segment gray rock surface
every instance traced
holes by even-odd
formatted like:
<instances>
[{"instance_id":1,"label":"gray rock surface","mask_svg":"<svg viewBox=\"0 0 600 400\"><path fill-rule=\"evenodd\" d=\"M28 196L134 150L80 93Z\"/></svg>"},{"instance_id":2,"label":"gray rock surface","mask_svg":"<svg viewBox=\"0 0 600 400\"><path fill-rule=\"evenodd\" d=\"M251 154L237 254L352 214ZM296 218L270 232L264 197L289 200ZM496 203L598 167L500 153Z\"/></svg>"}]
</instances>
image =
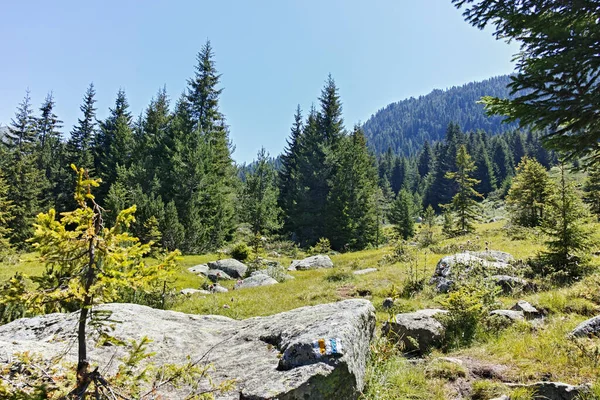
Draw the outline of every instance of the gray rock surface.
<instances>
[{"instance_id":1,"label":"gray rock surface","mask_svg":"<svg viewBox=\"0 0 600 400\"><path fill-rule=\"evenodd\" d=\"M308 257L302 260L293 260L288 270L306 270L322 268L333 268L333 263L328 255L316 255L314 256Z\"/></svg>"},{"instance_id":2,"label":"gray rock surface","mask_svg":"<svg viewBox=\"0 0 600 400\"><path fill-rule=\"evenodd\" d=\"M221 260L215 261L208 263L208 267L211 269L223 271L228 275L236 279L245 277L248 269L248 266L235 259L225 259Z\"/></svg>"},{"instance_id":3,"label":"gray rock surface","mask_svg":"<svg viewBox=\"0 0 600 400\"><path fill-rule=\"evenodd\" d=\"M200 274L207 275L209 271L210 268L205 264L198 264L200 265L193 266L189 268L188 269L189 272L196 274Z\"/></svg>"},{"instance_id":4,"label":"gray rock surface","mask_svg":"<svg viewBox=\"0 0 600 400\"><path fill-rule=\"evenodd\" d=\"M475 256L489 261L499 262L507 264L512 264L515 260L513 256L509 253L496 250L486 250L482 251L475 251L469 253Z\"/></svg>"},{"instance_id":5,"label":"gray rock surface","mask_svg":"<svg viewBox=\"0 0 600 400\"><path fill-rule=\"evenodd\" d=\"M507 318L511 320L512 321L523 321L525 318L524 313L521 311L507 310L503 310L499 309L501 310L494 310L490 312L490 315L495 315Z\"/></svg>"},{"instance_id":6,"label":"gray rock surface","mask_svg":"<svg viewBox=\"0 0 600 400\"><path fill-rule=\"evenodd\" d=\"M217 395L217 399L229 400L250 399L256 400L267 399L297 400L306 399L356 399L364 386L365 367L375 326L375 311L369 300L353 299L340 302L301 308L275 315L238 321L226 317L193 315L130 304L109 304L100 306L95 309L111 312L111 321L122 321L102 326L114 337L121 340L136 339L146 336L152 340L147 351L156 353L152 360L157 364L185 362L188 355L195 361L203 357L214 366L211 376L215 383L228 379L235 379L235 391ZM4 354L27 351L39 352L45 359L62 354L74 340L78 313L56 314L18 320L0 327L0 347ZM123 356L126 349L113 346L94 346L91 337L88 349L90 359L102 368ZM182 398L185 388L180 392L162 392L156 394L169 399ZM76 345L66 352L65 361L76 361ZM111 367L114 372L117 363L113 362ZM321 353L320 339L324 345ZM5 362L6 358L0 358L0 363Z\"/></svg>"},{"instance_id":7,"label":"gray rock surface","mask_svg":"<svg viewBox=\"0 0 600 400\"><path fill-rule=\"evenodd\" d=\"M220 280L232 280L233 278L226 273L220 270L212 269L210 270L209 270L207 274L206 273L207 278L213 282L216 282Z\"/></svg>"},{"instance_id":8,"label":"gray rock surface","mask_svg":"<svg viewBox=\"0 0 600 400\"><path fill-rule=\"evenodd\" d=\"M506 384L510 387L522 387L530 389L534 392L534 399L538 400L574 400L580 398L579 396L590 391L590 387L586 385L575 386L560 382L536 382L538 383L526 384Z\"/></svg>"},{"instance_id":9,"label":"gray rock surface","mask_svg":"<svg viewBox=\"0 0 600 400\"><path fill-rule=\"evenodd\" d=\"M582 322L570 333L570 336L577 337L600 337L600 316L597 316Z\"/></svg>"},{"instance_id":10,"label":"gray rock surface","mask_svg":"<svg viewBox=\"0 0 600 400\"><path fill-rule=\"evenodd\" d=\"M539 318L543 315L532 305L528 302L523 300L519 300L511 309L511 310L523 312L525 318L529 320Z\"/></svg>"},{"instance_id":11,"label":"gray rock surface","mask_svg":"<svg viewBox=\"0 0 600 400\"><path fill-rule=\"evenodd\" d=\"M502 261L497 261L503 259L508 260L512 257L507 253L496 251L484 251L486 252L468 253L470 252L460 253L444 257L437 263L435 271L430 281L431 284L435 284L438 291L443 292L448 291L456 279L460 279L467 275L475 268L482 268L488 271L499 272L503 272L511 268L509 263Z\"/></svg>"},{"instance_id":12,"label":"gray rock surface","mask_svg":"<svg viewBox=\"0 0 600 400\"><path fill-rule=\"evenodd\" d=\"M276 284L279 282L268 275L259 273L254 275L254 272L251 276L235 284L234 289L240 289L252 287L264 286Z\"/></svg>"},{"instance_id":13,"label":"gray rock surface","mask_svg":"<svg viewBox=\"0 0 600 400\"><path fill-rule=\"evenodd\" d=\"M440 314L444 314L448 311L439 309L424 309L416 312L397 314L393 321L384 323L382 327L382 333L397 341L403 345L404 351L410 354L422 354L428 351L429 349L440 345L445 333L445 328L434 316Z\"/></svg>"},{"instance_id":14,"label":"gray rock surface","mask_svg":"<svg viewBox=\"0 0 600 400\"><path fill-rule=\"evenodd\" d=\"M499 286L501 287L504 293L512 293L516 289L520 289L528 291L534 289L534 285L530 282L522 278L508 275L494 275L489 278L493 281Z\"/></svg>"},{"instance_id":15,"label":"gray rock surface","mask_svg":"<svg viewBox=\"0 0 600 400\"><path fill-rule=\"evenodd\" d=\"M365 268L367 269L358 270L353 272L354 275L362 275L374 272L378 271L377 270L377 268Z\"/></svg>"},{"instance_id":16,"label":"gray rock surface","mask_svg":"<svg viewBox=\"0 0 600 400\"><path fill-rule=\"evenodd\" d=\"M209 287L210 292L215 293L224 293L228 292L228 289L222 286L217 283L215 283Z\"/></svg>"},{"instance_id":17,"label":"gray rock surface","mask_svg":"<svg viewBox=\"0 0 600 400\"><path fill-rule=\"evenodd\" d=\"M210 294L212 293L206 290L202 290L191 288L185 288L180 291L180 294L184 295L203 294Z\"/></svg>"}]
</instances>

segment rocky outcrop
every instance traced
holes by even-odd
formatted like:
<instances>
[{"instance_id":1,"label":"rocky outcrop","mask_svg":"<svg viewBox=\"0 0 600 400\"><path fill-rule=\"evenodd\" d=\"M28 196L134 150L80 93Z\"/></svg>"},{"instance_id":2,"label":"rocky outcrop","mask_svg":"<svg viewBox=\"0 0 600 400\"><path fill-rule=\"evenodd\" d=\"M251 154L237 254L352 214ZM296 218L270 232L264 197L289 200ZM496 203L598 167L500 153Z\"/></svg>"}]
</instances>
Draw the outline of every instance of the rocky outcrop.
<instances>
[{"instance_id":1,"label":"rocky outcrop","mask_svg":"<svg viewBox=\"0 0 600 400\"><path fill-rule=\"evenodd\" d=\"M243 279L246 275L248 268L249 267L235 259L225 259L207 263L209 268L215 270L219 270L224 272L231 277L237 279Z\"/></svg>"},{"instance_id":2,"label":"rocky outcrop","mask_svg":"<svg viewBox=\"0 0 600 400\"><path fill-rule=\"evenodd\" d=\"M198 275L199 274L207 275L209 271L210 268L205 264L199 264L188 268L189 273L190 272Z\"/></svg>"},{"instance_id":3,"label":"rocky outcrop","mask_svg":"<svg viewBox=\"0 0 600 400\"><path fill-rule=\"evenodd\" d=\"M532 305L528 301L520 300L510 309L515 311L519 311L523 313L525 318L529 320L543 317L542 316L542 313L539 311Z\"/></svg>"},{"instance_id":4,"label":"rocky outcrop","mask_svg":"<svg viewBox=\"0 0 600 400\"><path fill-rule=\"evenodd\" d=\"M447 311L439 309L424 309L417 312L397 314L393 320L389 322L385 322L382 327L383 334L388 336L392 340L398 341L402 345L405 352L411 354L423 354L433 347L439 346L442 342L445 333L445 329L442 323L437 320L434 316L447 313Z\"/></svg>"},{"instance_id":5,"label":"rocky outcrop","mask_svg":"<svg viewBox=\"0 0 600 400\"><path fill-rule=\"evenodd\" d=\"M212 269L210 270L209 270L207 274L206 273L207 278L213 282L216 282L220 280L232 280L233 278L226 273L220 270Z\"/></svg>"},{"instance_id":6,"label":"rocky outcrop","mask_svg":"<svg viewBox=\"0 0 600 400\"><path fill-rule=\"evenodd\" d=\"M235 284L234 289L240 289L252 287L264 286L276 284L279 282L268 275L261 273L256 273L258 274L253 274L249 277L241 281L239 281Z\"/></svg>"},{"instance_id":7,"label":"rocky outcrop","mask_svg":"<svg viewBox=\"0 0 600 400\"><path fill-rule=\"evenodd\" d=\"M575 337L600 337L600 316L597 316L582 322L570 333L570 336Z\"/></svg>"},{"instance_id":8,"label":"rocky outcrop","mask_svg":"<svg viewBox=\"0 0 600 400\"><path fill-rule=\"evenodd\" d=\"M314 256L308 257L302 260L293 260L288 270L306 270L322 268L333 268L333 263L328 255L316 255Z\"/></svg>"},{"instance_id":9,"label":"rocky outcrop","mask_svg":"<svg viewBox=\"0 0 600 400\"><path fill-rule=\"evenodd\" d=\"M113 337L127 342L130 338L138 340L145 336L152 340L146 351L156 353L152 359L156 364L183 363L188 355L194 360L204 359L213 364L212 378L216 383L235 378L235 388L232 392L217 395L218 400L249 399L356 399L364 386L365 367L375 326L375 311L371 303L365 300L353 299L340 302L301 308L268 317L259 317L239 321L220 316L202 316L159 310L133 304L109 304L97 307L96 311L111 312L110 323L102 326ZM75 362L76 358L76 346L64 346L74 339L78 313L56 314L18 320L0 327L0 347L5 354L27 351L40 353L45 359L67 352L63 360ZM126 349L116 346L95 346L91 337L88 349L90 359L102 369L125 354ZM164 398L183 398L180 393L155 393ZM111 367L114 372L117 363L113 362ZM97 336L98 330L94 329L92 334Z\"/></svg>"},{"instance_id":10,"label":"rocky outcrop","mask_svg":"<svg viewBox=\"0 0 600 400\"><path fill-rule=\"evenodd\" d=\"M435 271L429 283L436 285L436 289L440 292L447 292L452 286L455 280L464 278L475 270L480 269L494 273L503 272L511 268L509 263L503 260L512 260L512 256L507 253L496 251L484 251L486 252L464 253L460 253L444 257L437 263Z\"/></svg>"}]
</instances>

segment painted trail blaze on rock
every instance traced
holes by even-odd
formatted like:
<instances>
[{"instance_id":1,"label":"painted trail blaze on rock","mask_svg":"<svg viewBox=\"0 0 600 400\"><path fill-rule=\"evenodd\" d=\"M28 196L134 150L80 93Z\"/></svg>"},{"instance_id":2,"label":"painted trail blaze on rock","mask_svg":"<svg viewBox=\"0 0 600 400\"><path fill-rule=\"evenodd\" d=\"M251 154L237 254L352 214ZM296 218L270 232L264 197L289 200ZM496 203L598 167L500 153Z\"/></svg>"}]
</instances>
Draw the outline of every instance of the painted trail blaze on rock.
<instances>
[{"instance_id":1,"label":"painted trail blaze on rock","mask_svg":"<svg viewBox=\"0 0 600 400\"><path fill-rule=\"evenodd\" d=\"M319 339L313 342L313 346L315 354L319 356L328 355L343 355L342 348L342 342L340 338L332 338L330 339Z\"/></svg>"}]
</instances>

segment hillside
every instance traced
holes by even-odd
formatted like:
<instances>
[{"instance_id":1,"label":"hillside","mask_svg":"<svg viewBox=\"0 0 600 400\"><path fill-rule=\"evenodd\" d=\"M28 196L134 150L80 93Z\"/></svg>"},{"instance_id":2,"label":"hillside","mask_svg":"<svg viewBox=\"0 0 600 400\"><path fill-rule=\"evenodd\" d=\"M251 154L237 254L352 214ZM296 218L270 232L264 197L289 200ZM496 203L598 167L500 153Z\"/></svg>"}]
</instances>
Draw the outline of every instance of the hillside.
<instances>
[{"instance_id":1,"label":"hillside","mask_svg":"<svg viewBox=\"0 0 600 400\"><path fill-rule=\"evenodd\" d=\"M379 154L384 153L390 146L395 153L403 155L415 154L421 147L425 140L432 141L443 139L448 123L456 121L463 131L469 131L481 129L493 134L499 133L514 128L517 124L502 124L502 117L487 117L481 104L477 103L482 96L488 95L504 98L509 96L509 90L505 87L510 81L509 75L495 77L481 82L471 82L459 87L455 87L445 90L437 89L426 95L415 98L411 98L390 104L378 111L367 120L363 127L370 146Z\"/></svg>"}]
</instances>

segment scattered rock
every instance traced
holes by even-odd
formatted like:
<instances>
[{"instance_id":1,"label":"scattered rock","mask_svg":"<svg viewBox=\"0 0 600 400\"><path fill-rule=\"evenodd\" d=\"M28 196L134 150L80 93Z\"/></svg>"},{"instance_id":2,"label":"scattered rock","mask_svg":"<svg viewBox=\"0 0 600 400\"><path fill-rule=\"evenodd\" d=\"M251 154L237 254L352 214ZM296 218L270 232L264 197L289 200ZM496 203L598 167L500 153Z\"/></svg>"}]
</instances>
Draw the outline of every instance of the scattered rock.
<instances>
[{"instance_id":1,"label":"scattered rock","mask_svg":"<svg viewBox=\"0 0 600 400\"><path fill-rule=\"evenodd\" d=\"M495 315L507 318L511 320L512 321L523 321L525 318L524 313L521 311L507 310L494 310L490 312L490 315Z\"/></svg>"},{"instance_id":2,"label":"scattered rock","mask_svg":"<svg viewBox=\"0 0 600 400\"><path fill-rule=\"evenodd\" d=\"M190 288L185 288L180 291L180 294L184 295L203 294L210 294L212 293L206 290L202 290Z\"/></svg>"},{"instance_id":3,"label":"scattered rock","mask_svg":"<svg viewBox=\"0 0 600 400\"><path fill-rule=\"evenodd\" d=\"M190 272L198 275L199 274L207 275L209 271L210 268L205 264L198 264L198 265L188 268L189 273Z\"/></svg>"},{"instance_id":4,"label":"scattered rock","mask_svg":"<svg viewBox=\"0 0 600 400\"><path fill-rule=\"evenodd\" d=\"M575 337L600 337L600 316L597 316L582 322L570 333L570 336Z\"/></svg>"},{"instance_id":5,"label":"scattered rock","mask_svg":"<svg viewBox=\"0 0 600 400\"><path fill-rule=\"evenodd\" d=\"M333 268L333 263L328 255L316 255L314 256L308 257L302 260L293 260L288 270L306 270L322 268Z\"/></svg>"},{"instance_id":6,"label":"scattered rock","mask_svg":"<svg viewBox=\"0 0 600 400\"><path fill-rule=\"evenodd\" d=\"M501 287L503 292L507 294L512 293L514 289L520 288L525 291L530 291L535 290L535 286L533 283L526 280L522 278L517 277L508 275L494 275L489 278L493 281L499 286Z\"/></svg>"},{"instance_id":7,"label":"scattered rock","mask_svg":"<svg viewBox=\"0 0 600 400\"><path fill-rule=\"evenodd\" d=\"M249 267L235 259L225 259L207 263L210 269L218 270L222 271L233 278L244 278Z\"/></svg>"},{"instance_id":8,"label":"scattered rock","mask_svg":"<svg viewBox=\"0 0 600 400\"><path fill-rule=\"evenodd\" d=\"M414 312L397 314L393 321L384 323L382 327L382 333L389 336L393 340L400 342L403 346L404 351L411 354L423 354L433 347L440 346L445 333L445 327L434 316L438 314L444 314L448 311L439 309L425 309Z\"/></svg>"},{"instance_id":9,"label":"scattered rock","mask_svg":"<svg viewBox=\"0 0 600 400\"><path fill-rule=\"evenodd\" d=\"M384 300L382 306L385 309L389 309L393 307L395 302L395 301L393 298L389 297L385 299Z\"/></svg>"},{"instance_id":10,"label":"scattered rock","mask_svg":"<svg viewBox=\"0 0 600 400\"><path fill-rule=\"evenodd\" d=\"M156 353L150 360L159 366L168 363L186 363L188 355L193 360L203 359L215 367L209 372L215 384L233 378L235 387L233 391L215 397L220 400L249 399L257 400L276 399L357 399L364 387L365 368L375 327L375 310L369 301L354 299L340 302L301 308L280 314L238 321L227 317L193 315L130 304L108 304L95 307L95 311L111 312L111 326L104 326L113 338L127 342L131 339L139 340L146 335L151 340L146 351ZM74 339L79 312L68 314L54 314L18 320L0 327L0 347L5 355L25 351L36 352L47 359L61 355L68 349L63 360L74 363L77 358L77 346L64 346ZM124 356L127 350L126 346L93 346L99 332L95 329L90 331L95 337L88 342L89 358L103 369L116 360ZM184 398L191 388L183 387L174 392L160 387L154 395L163 398ZM0 358L0 367L6 367L6 357ZM108 369L114 373L118 364L114 362ZM208 389L207 382L200 382L200 389Z\"/></svg>"},{"instance_id":11,"label":"scattered rock","mask_svg":"<svg viewBox=\"0 0 600 400\"><path fill-rule=\"evenodd\" d=\"M502 260L513 260L510 254L498 251L485 251L472 253L459 253L449 256L443 257L438 263L430 283L436 285L436 289L440 292L445 292L449 290L455 280L462 278L462 275L467 274L474 268L482 268L493 271L504 271L510 268L510 264Z\"/></svg>"},{"instance_id":12,"label":"scattered rock","mask_svg":"<svg viewBox=\"0 0 600 400\"><path fill-rule=\"evenodd\" d=\"M210 269L207 274L207 278L213 282L217 282L219 280L232 280L233 278L226 273L220 270Z\"/></svg>"},{"instance_id":13,"label":"scattered rock","mask_svg":"<svg viewBox=\"0 0 600 400\"><path fill-rule=\"evenodd\" d=\"M354 275L362 275L374 272L378 271L377 270L377 268L368 268L366 269L358 270L353 272Z\"/></svg>"},{"instance_id":14,"label":"scattered rock","mask_svg":"<svg viewBox=\"0 0 600 400\"><path fill-rule=\"evenodd\" d=\"M239 281L235 284L234 289L240 289L252 287L264 286L276 284L279 282L268 275L261 273L254 274L254 272L251 276L241 281Z\"/></svg>"},{"instance_id":15,"label":"scattered rock","mask_svg":"<svg viewBox=\"0 0 600 400\"><path fill-rule=\"evenodd\" d=\"M520 300L510 309L516 311L521 311L524 315L525 318L529 320L538 318L542 317L542 314L533 306L528 302L523 300Z\"/></svg>"},{"instance_id":16,"label":"scattered rock","mask_svg":"<svg viewBox=\"0 0 600 400\"><path fill-rule=\"evenodd\" d=\"M510 387L522 387L530 389L534 392L534 399L555 400L574 400L580 398L579 396L590 391L590 387L586 385L575 386L560 382L537 382L539 383L527 384L506 384Z\"/></svg>"},{"instance_id":17,"label":"scattered rock","mask_svg":"<svg viewBox=\"0 0 600 400\"><path fill-rule=\"evenodd\" d=\"M228 289L222 286L217 283L216 283L212 285L211 285L209 290L213 293L224 293L228 292Z\"/></svg>"}]
</instances>

